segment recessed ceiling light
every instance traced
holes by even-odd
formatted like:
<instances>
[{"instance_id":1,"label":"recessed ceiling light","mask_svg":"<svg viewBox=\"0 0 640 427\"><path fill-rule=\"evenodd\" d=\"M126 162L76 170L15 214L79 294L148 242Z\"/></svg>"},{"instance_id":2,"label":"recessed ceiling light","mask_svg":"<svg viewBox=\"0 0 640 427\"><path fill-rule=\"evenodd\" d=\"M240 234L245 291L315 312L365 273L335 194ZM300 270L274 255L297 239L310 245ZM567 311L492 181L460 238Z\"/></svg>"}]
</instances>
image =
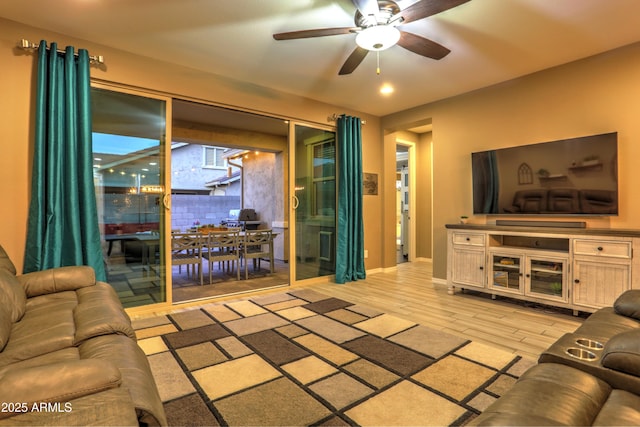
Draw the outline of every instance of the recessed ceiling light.
<instances>
[{"instance_id":1,"label":"recessed ceiling light","mask_svg":"<svg viewBox=\"0 0 640 427\"><path fill-rule=\"evenodd\" d=\"M394 89L392 85L388 83L384 83L380 88L380 93L383 95L389 95L393 93L394 91Z\"/></svg>"}]
</instances>

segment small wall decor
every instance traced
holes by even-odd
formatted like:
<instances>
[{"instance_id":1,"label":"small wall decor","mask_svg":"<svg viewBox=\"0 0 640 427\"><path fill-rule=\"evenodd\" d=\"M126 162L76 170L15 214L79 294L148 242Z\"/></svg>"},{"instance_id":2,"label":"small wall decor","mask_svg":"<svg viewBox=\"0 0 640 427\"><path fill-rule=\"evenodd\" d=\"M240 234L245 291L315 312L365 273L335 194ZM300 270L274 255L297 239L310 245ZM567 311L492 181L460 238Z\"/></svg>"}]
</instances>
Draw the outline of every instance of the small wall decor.
<instances>
[{"instance_id":1,"label":"small wall decor","mask_svg":"<svg viewBox=\"0 0 640 427\"><path fill-rule=\"evenodd\" d=\"M519 166L518 171L518 184L521 185L532 184L533 182L533 175L531 167L526 163L523 163Z\"/></svg>"},{"instance_id":2,"label":"small wall decor","mask_svg":"<svg viewBox=\"0 0 640 427\"><path fill-rule=\"evenodd\" d=\"M363 173L363 195L378 195L378 174L372 173Z\"/></svg>"}]
</instances>

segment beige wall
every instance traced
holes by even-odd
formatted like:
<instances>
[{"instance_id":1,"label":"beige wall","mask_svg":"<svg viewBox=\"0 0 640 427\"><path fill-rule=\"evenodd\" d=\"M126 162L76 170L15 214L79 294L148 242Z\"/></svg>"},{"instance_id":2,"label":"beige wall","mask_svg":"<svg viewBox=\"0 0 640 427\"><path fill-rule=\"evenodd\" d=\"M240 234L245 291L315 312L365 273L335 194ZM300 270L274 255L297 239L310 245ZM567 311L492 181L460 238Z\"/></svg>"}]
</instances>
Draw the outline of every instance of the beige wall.
<instances>
[{"instance_id":1,"label":"beige wall","mask_svg":"<svg viewBox=\"0 0 640 427\"><path fill-rule=\"evenodd\" d=\"M433 219L434 227L433 276L439 279L446 279L446 223L455 223L460 215L472 213L470 153L474 151L562 139L618 131L619 163L620 216L610 218L589 218L588 227L635 228L640 227L640 198L635 187L640 180L640 169L637 165L640 153L640 44L635 44L624 48L544 71L478 91L383 117L383 129L399 129L404 125L431 118L433 127ZM470 221L482 223L494 220L498 217L475 216Z\"/></svg>"},{"instance_id":2,"label":"beige wall","mask_svg":"<svg viewBox=\"0 0 640 427\"><path fill-rule=\"evenodd\" d=\"M416 241L416 257L421 258L432 259L433 253L433 243L432 208L431 204L432 198L432 133L428 132L420 135L416 149Z\"/></svg>"},{"instance_id":3,"label":"beige wall","mask_svg":"<svg viewBox=\"0 0 640 427\"><path fill-rule=\"evenodd\" d=\"M0 94L0 115L2 122L2 155L0 159L0 192L2 199L0 230L0 241L21 271L26 233L26 220L28 212L33 119L33 107L35 80L35 57L17 48L18 41L22 38L37 42L42 39L58 42L60 48L68 44L88 49L91 55L99 54L105 56L105 64L102 68L92 67L91 72L93 79L145 89L281 117L294 119L326 126L329 115L344 113L360 117L368 122L363 128L363 167L366 172L381 173L381 153L382 141L379 118L342 108L220 77L215 74L178 66L135 55L39 29L0 19ZM366 265L368 269L380 267L382 262L382 246L379 233L370 230L380 230L382 195L365 198L365 243L370 253Z\"/></svg>"},{"instance_id":4,"label":"beige wall","mask_svg":"<svg viewBox=\"0 0 640 427\"><path fill-rule=\"evenodd\" d=\"M363 171L379 174L379 195L364 197L365 246L369 253L366 269L394 266L395 259L385 255L385 248L394 248L394 237L387 224L394 224L395 186L388 187L396 167L390 169L383 159L396 156L383 141L383 129L399 130L427 121L432 122L433 178L433 247L434 277L444 279L446 275L446 237L445 224L457 221L459 215L471 213L471 187L470 151L533 143L615 131L619 132L620 216L608 219L589 219L589 226L598 227L633 228L639 227L640 198L634 199L633 183L640 179L640 168L635 167L636 159L640 158L640 122L637 118L640 110L640 44L634 45L475 92L384 117L382 121L376 117L227 79L202 71L161 62L0 19L0 116L2 120L3 154L0 158L0 193L3 197L0 227L0 242L21 270L28 209L32 138L35 58L16 48L19 39L58 41L60 46L71 44L105 56L106 66L92 69L92 78L262 113L325 125L330 114L343 113L359 116L368 122L363 127ZM419 195L423 213L428 207L427 197ZM427 230L419 228L417 238L423 242ZM423 157L425 151L418 150L419 162L431 162ZM487 217L474 217L471 221L486 222Z\"/></svg>"}]
</instances>

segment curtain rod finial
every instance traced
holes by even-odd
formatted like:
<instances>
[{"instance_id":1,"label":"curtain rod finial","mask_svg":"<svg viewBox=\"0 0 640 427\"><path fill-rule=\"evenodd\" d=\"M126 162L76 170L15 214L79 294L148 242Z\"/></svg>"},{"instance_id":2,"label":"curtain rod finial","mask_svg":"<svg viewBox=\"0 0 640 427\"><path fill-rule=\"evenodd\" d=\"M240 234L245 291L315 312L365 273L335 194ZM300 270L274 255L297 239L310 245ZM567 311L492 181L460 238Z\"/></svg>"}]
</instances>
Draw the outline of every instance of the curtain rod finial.
<instances>
[{"instance_id":1,"label":"curtain rod finial","mask_svg":"<svg viewBox=\"0 0 640 427\"><path fill-rule=\"evenodd\" d=\"M36 49L39 47L34 43L30 42L30 41L25 39L21 39L19 46L20 47L24 49Z\"/></svg>"}]
</instances>

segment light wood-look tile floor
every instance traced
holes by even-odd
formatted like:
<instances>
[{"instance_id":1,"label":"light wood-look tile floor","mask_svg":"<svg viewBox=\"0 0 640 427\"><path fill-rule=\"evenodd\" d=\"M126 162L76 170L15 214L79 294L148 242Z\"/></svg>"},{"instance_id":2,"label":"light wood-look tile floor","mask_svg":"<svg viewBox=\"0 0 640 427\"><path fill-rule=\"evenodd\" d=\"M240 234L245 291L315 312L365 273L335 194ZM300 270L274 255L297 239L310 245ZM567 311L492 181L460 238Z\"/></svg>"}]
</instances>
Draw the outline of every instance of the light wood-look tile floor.
<instances>
[{"instance_id":1,"label":"light wood-look tile floor","mask_svg":"<svg viewBox=\"0 0 640 427\"><path fill-rule=\"evenodd\" d=\"M570 310L559 309L502 298L493 301L489 295L476 292L458 292L454 295L448 295L446 285L432 282L431 262L414 262L400 264L393 271L371 274L364 280L341 285L332 284L312 285L311 287L321 292L356 303L361 303L414 322L506 350L519 355L535 359L556 340L565 333L572 332L583 322L584 318L573 316Z\"/></svg>"}]
</instances>

